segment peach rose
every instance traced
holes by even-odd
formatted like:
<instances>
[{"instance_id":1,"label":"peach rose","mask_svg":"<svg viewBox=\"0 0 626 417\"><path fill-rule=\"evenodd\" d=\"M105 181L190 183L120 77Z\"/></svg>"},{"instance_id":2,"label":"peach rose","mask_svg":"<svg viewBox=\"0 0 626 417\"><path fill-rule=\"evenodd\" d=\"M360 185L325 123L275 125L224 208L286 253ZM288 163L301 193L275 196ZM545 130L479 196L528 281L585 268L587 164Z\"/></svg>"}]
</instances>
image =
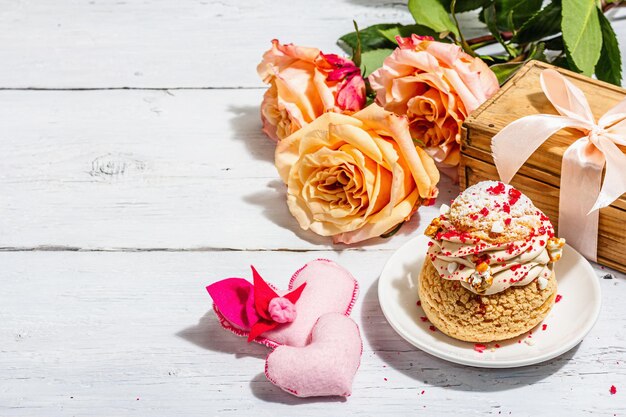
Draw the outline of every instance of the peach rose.
<instances>
[{"instance_id":1,"label":"peach rose","mask_svg":"<svg viewBox=\"0 0 626 417\"><path fill-rule=\"evenodd\" d=\"M326 112L341 112L350 113L363 109L365 102L365 84L358 67L350 60L333 54L324 54L317 48L300 47L292 44L281 45L278 40L272 40L272 47L264 54L262 62L257 67L258 75L271 87L266 91L261 107L261 115L264 132L271 138L277 141L288 136Z\"/></svg>"},{"instance_id":2,"label":"peach rose","mask_svg":"<svg viewBox=\"0 0 626 417\"><path fill-rule=\"evenodd\" d=\"M384 62L382 67L370 75L369 79L371 86L376 92L376 101L387 110L407 116L409 122L411 137L423 146L434 159L439 167L455 167L459 162L460 128L466 117L482 103L498 91L499 87L496 76L481 59L471 57L456 45L433 41L431 37L421 37L414 35L410 38L397 37L399 46Z\"/></svg>"},{"instance_id":3,"label":"peach rose","mask_svg":"<svg viewBox=\"0 0 626 417\"><path fill-rule=\"evenodd\" d=\"M320 235L333 237L335 243L354 243L384 234L409 218L422 203L429 204L438 192L436 185L439 179L439 173L432 159L424 150L415 146L409 135L406 118L397 116L374 104L350 116L336 113L326 113L295 133L279 142L275 154L275 164L282 179L288 186L287 202L289 209L303 229L309 229Z\"/></svg>"}]
</instances>

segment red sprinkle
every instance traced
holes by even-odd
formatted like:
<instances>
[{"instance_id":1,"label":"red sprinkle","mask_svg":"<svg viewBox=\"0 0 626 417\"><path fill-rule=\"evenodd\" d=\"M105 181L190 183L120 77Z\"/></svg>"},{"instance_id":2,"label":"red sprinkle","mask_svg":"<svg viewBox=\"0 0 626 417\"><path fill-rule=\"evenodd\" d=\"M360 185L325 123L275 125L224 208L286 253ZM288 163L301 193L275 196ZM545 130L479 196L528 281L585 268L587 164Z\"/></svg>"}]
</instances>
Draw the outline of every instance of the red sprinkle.
<instances>
[{"instance_id":1,"label":"red sprinkle","mask_svg":"<svg viewBox=\"0 0 626 417\"><path fill-rule=\"evenodd\" d=\"M450 240L453 238L458 238L463 242L470 237L469 233L467 232L459 232L454 230L450 230L446 232L439 232L436 237L436 239L441 240Z\"/></svg>"},{"instance_id":2,"label":"red sprinkle","mask_svg":"<svg viewBox=\"0 0 626 417\"><path fill-rule=\"evenodd\" d=\"M388 380L385 376L384 381L388 381Z\"/></svg>"},{"instance_id":3,"label":"red sprinkle","mask_svg":"<svg viewBox=\"0 0 626 417\"><path fill-rule=\"evenodd\" d=\"M423 389L421 392L422 396L425 392Z\"/></svg>"},{"instance_id":4,"label":"red sprinkle","mask_svg":"<svg viewBox=\"0 0 626 417\"><path fill-rule=\"evenodd\" d=\"M509 197L509 203L510 205L514 205L520 198L521 196L521 192L514 188L511 188L508 193Z\"/></svg>"},{"instance_id":5,"label":"red sprinkle","mask_svg":"<svg viewBox=\"0 0 626 417\"><path fill-rule=\"evenodd\" d=\"M514 244L516 243L511 243L509 244L508 244L506 249L507 253L511 254L517 249L517 245Z\"/></svg>"},{"instance_id":6,"label":"red sprinkle","mask_svg":"<svg viewBox=\"0 0 626 417\"><path fill-rule=\"evenodd\" d=\"M428 318L424 316L421 316L420 319L422 322L428 322Z\"/></svg>"},{"instance_id":7,"label":"red sprinkle","mask_svg":"<svg viewBox=\"0 0 626 417\"><path fill-rule=\"evenodd\" d=\"M542 330L545 331L547 328L547 324L543 324L542 326Z\"/></svg>"},{"instance_id":8,"label":"red sprinkle","mask_svg":"<svg viewBox=\"0 0 626 417\"><path fill-rule=\"evenodd\" d=\"M500 345L498 344L493 345L496 347L494 348L500 348Z\"/></svg>"},{"instance_id":9,"label":"red sprinkle","mask_svg":"<svg viewBox=\"0 0 626 417\"><path fill-rule=\"evenodd\" d=\"M515 271L520 268L521 268L522 265L520 264L515 264L510 267L511 272L512 271Z\"/></svg>"},{"instance_id":10,"label":"red sprinkle","mask_svg":"<svg viewBox=\"0 0 626 417\"><path fill-rule=\"evenodd\" d=\"M483 207L480 212L481 215L485 217L489 214L489 209L488 211L487 207Z\"/></svg>"},{"instance_id":11,"label":"red sprinkle","mask_svg":"<svg viewBox=\"0 0 626 417\"><path fill-rule=\"evenodd\" d=\"M486 349L486 345L482 344L475 344L474 346L474 350L480 353L484 353L482 352Z\"/></svg>"},{"instance_id":12,"label":"red sprinkle","mask_svg":"<svg viewBox=\"0 0 626 417\"><path fill-rule=\"evenodd\" d=\"M494 195L503 194L505 191L505 186L502 182L498 182L498 184L494 187L489 187L486 191Z\"/></svg>"},{"instance_id":13,"label":"red sprinkle","mask_svg":"<svg viewBox=\"0 0 626 417\"><path fill-rule=\"evenodd\" d=\"M468 216L473 220L477 220L478 219L478 215L476 214L472 214Z\"/></svg>"},{"instance_id":14,"label":"red sprinkle","mask_svg":"<svg viewBox=\"0 0 626 417\"><path fill-rule=\"evenodd\" d=\"M433 332L437 331L436 330L435 326L431 325L430 327L429 325L429 330Z\"/></svg>"},{"instance_id":15,"label":"red sprinkle","mask_svg":"<svg viewBox=\"0 0 626 417\"><path fill-rule=\"evenodd\" d=\"M417 302L417 306L421 306L421 300L418 300Z\"/></svg>"},{"instance_id":16,"label":"red sprinkle","mask_svg":"<svg viewBox=\"0 0 626 417\"><path fill-rule=\"evenodd\" d=\"M609 391L611 395L615 395L617 391L615 386L613 385L611 386Z\"/></svg>"},{"instance_id":17,"label":"red sprinkle","mask_svg":"<svg viewBox=\"0 0 626 417\"><path fill-rule=\"evenodd\" d=\"M555 303L557 303L562 299L562 295L558 294L557 294L555 299Z\"/></svg>"}]
</instances>

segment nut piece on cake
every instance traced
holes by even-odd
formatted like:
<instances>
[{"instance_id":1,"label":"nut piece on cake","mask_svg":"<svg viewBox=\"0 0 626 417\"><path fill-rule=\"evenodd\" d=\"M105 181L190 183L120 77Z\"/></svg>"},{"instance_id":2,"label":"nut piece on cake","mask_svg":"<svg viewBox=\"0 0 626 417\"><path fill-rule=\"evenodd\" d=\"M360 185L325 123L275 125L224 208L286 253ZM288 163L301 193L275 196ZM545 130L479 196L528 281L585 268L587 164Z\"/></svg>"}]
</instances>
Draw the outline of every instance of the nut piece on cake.
<instances>
[{"instance_id":1,"label":"nut piece on cake","mask_svg":"<svg viewBox=\"0 0 626 417\"><path fill-rule=\"evenodd\" d=\"M473 342L489 342L515 337L531 329L543 320L553 305L557 288L553 264L560 259L565 240L554 236L554 230L548 218L520 191L501 182L485 181L468 188L453 201L449 209L442 209L440 216L434 219L425 234L431 238L427 258L420 275L419 294L422 306L429 320L442 332L458 339Z\"/></svg>"}]
</instances>

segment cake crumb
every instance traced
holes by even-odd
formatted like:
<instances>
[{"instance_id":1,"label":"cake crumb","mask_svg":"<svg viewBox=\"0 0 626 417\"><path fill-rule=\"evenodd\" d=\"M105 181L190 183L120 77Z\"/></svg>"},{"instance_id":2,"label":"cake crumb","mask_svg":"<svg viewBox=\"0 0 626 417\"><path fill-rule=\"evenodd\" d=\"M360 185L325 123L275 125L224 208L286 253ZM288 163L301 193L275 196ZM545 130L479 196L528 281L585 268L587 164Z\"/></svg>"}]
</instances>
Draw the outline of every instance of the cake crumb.
<instances>
[{"instance_id":1,"label":"cake crumb","mask_svg":"<svg viewBox=\"0 0 626 417\"><path fill-rule=\"evenodd\" d=\"M476 352L483 353L486 348L486 345L477 343L474 345L474 349Z\"/></svg>"}]
</instances>

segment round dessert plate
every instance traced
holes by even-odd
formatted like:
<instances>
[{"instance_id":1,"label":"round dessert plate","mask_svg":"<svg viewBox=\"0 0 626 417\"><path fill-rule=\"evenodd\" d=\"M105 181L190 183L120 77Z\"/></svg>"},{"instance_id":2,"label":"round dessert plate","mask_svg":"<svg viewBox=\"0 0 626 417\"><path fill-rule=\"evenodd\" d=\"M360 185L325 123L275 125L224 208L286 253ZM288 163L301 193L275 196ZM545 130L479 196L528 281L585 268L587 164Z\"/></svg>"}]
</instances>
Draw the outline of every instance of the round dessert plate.
<instances>
[{"instance_id":1,"label":"round dessert plate","mask_svg":"<svg viewBox=\"0 0 626 417\"><path fill-rule=\"evenodd\" d=\"M600 289L597 276L589 263L571 247L566 245L561 259L556 265L555 269L558 286L558 300L545 320L532 330L516 338L505 341L477 344L456 340L435 329L425 318L425 313L419 305L418 288L418 279L426 254L429 239L425 236L418 236L408 242L396 251L384 266L378 285L379 302L386 318L395 331L410 343L428 353L445 360L469 366L493 368L504 368L524 366L539 363L556 357L575 347L593 327L599 314L601 302Z\"/></svg>"}]
</instances>

